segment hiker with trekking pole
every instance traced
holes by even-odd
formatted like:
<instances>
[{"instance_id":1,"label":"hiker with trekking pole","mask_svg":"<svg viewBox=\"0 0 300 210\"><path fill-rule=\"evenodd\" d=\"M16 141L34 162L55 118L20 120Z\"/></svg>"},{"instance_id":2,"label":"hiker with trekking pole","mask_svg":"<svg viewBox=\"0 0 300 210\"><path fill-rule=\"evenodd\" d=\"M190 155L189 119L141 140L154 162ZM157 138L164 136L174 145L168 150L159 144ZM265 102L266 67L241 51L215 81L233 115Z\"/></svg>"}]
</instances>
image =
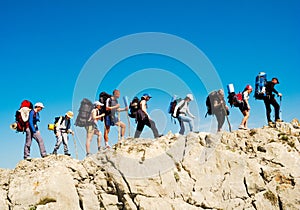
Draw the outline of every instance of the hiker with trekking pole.
<instances>
[{"instance_id":1,"label":"hiker with trekking pole","mask_svg":"<svg viewBox=\"0 0 300 210\"><path fill-rule=\"evenodd\" d=\"M106 148L110 148L108 141L109 140L108 135L110 131L110 127L115 125L119 127L118 130L118 141L119 141L124 138L126 127L125 123L123 123L120 119L120 112L127 111L128 107L127 106L124 108L120 108L120 104L119 104L118 100L120 96L120 91L116 89L113 91L113 95L106 100L105 103L106 114L104 122L105 126L104 127L104 136L105 144Z\"/></svg>"},{"instance_id":2,"label":"hiker with trekking pole","mask_svg":"<svg viewBox=\"0 0 300 210\"><path fill-rule=\"evenodd\" d=\"M64 146L64 154L68 156L72 155L69 153L68 144L68 134L70 134L74 135L74 133L71 129L71 119L72 119L74 114L73 113L72 111L68 111L65 115L65 116L56 117L54 121L54 124L48 124L48 129L51 130L53 130L57 140L53 150L52 154L57 155L57 152L61 144L62 142ZM51 125L55 125L53 127L53 129L49 127L51 127Z\"/></svg>"},{"instance_id":3,"label":"hiker with trekking pole","mask_svg":"<svg viewBox=\"0 0 300 210\"><path fill-rule=\"evenodd\" d=\"M217 132L220 132L225 121L225 117L226 118L228 125L230 133L231 131L231 125L228 117L229 113L229 109L227 105L226 104L224 97L224 91L221 89L220 89L216 91L213 91L207 96L206 101L207 112L205 116L205 117L208 115L215 115L218 123L217 128Z\"/></svg>"}]
</instances>

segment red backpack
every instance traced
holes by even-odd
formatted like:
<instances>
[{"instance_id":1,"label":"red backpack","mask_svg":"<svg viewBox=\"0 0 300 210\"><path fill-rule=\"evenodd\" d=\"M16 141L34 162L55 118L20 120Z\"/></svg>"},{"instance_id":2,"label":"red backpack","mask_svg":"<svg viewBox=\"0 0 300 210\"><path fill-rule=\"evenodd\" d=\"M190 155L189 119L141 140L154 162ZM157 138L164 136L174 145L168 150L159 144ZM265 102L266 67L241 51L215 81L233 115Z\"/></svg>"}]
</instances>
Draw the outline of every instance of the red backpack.
<instances>
[{"instance_id":1,"label":"red backpack","mask_svg":"<svg viewBox=\"0 0 300 210\"><path fill-rule=\"evenodd\" d=\"M29 124L28 120L29 116L29 112L33 109L33 106L31 102L27 100L23 100L21 103L20 108L21 109L17 110L15 115L16 129L17 132L23 132L23 134L28 126L29 128Z\"/></svg>"}]
</instances>

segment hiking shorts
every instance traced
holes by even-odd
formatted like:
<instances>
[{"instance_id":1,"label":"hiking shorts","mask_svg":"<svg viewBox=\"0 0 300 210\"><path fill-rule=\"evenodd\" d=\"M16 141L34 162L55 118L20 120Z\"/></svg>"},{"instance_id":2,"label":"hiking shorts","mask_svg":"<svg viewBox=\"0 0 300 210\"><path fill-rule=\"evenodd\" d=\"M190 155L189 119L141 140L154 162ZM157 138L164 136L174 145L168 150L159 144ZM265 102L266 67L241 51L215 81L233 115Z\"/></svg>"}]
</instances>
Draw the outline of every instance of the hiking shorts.
<instances>
[{"instance_id":1,"label":"hiking shorts","mask_svg":"<svg viewBox=\"0 0 300 210\"><path fill-rule=\"evenodd\" d=\"M96 131L98 131L98 129L96 125L92 124L92 125L85 126L85 128L87 132L88 133L92 133Z\"/></svg>"},{"instance_id":2,"label":"hiking shorts","mask_svg":"<svg viewBox=\"0 0 300 210\"><path fill-rule=\"evenodd\" d=\"M115 124L115 122L113 118L109 115L105 116L105 126L114 126Z\"/></svg>"}]
</instances>

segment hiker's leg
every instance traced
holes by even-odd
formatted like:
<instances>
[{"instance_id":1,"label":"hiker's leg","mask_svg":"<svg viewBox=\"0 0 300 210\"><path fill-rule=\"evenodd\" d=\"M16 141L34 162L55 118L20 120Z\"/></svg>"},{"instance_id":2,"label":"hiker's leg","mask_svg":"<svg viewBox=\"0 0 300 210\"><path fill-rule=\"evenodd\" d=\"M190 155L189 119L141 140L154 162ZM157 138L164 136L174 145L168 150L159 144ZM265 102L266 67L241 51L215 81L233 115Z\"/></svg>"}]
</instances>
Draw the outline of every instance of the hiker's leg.
<instances>
[{"instance_id":1,"label":"hiker's leg","mask_svg":"<svg viewBox=\"0 0 300 210\"><path fill-rule=\"evenodd\" d=\"M139 138L142 132L145 125L144 121L138 121L137 127L135 133L134 138Z\"/></svg>"},{"instance_id":2,"label":"hiker's leg","mask_svg":"<svg viewBox=\"0 0 300 210\"><path fill-rule=\"evenodd\" d=\"M97 129L95 129L94 132L95 135L97 135L97 142L98 150L100 150L101 144L102 133ZM105 145L107 146L108 145L108 141L105 141Z\"/></svg>"},{"instance_id":3,"label":"hiker's leg","mask_svg":"<svg viewBox=\"0 0 300 210\"><path fill-rule=\"evenodd\" d=\"M217 123L218 121L218 126L217 130L220 131L221 131L221 129L225 121L225 114L221 111L220 111L216 113Z\"/></svg>"},{"instance_id":4,"label":"hiker's leg","mask_svg":"<svg viewBox=\"0 0 300 210\"><path fill-rule=\"evenodd\" d=\"M179 116L178 119L180 127L180 129L179 134L184 135L185 129L184 123L182 119L181 120L181 116Z\"/></svg>"},{"instance_id":5,"label":"hiker's leg","mask_svg":"<svg viewBox=\"0 0 300 210\"><path fill-rule=\"evenodd\" d=\"M64 132L66 133L62 133L62 134L61 137L62 135L62 140L64 147L64 154L68 154L68 133Z\"/></svg>"},{"instance_id":6,"label":"hiker's leg","mask_svg":"<svg viewBox=\"0 0 300 210\"><path fill-rule=\"evenodd\" d=\"M90 154L90 145L93 135L93 126L87 126L86 129L87 134L86 139L86 153L89 154Z\"/></svg>"},{"instance_id":7,"label":"hiker's leg","mask_svg":"<svg viewBox=\"0 0 300 210\"><path fill-rule=\"evenodd\" d=\"M53 153L56 153L60 146L63 140L62 133L61 132L58 134L56 134L56 139L57 139L54 149Z\"/></svg>"},{"instance_id":8,"label":"hiker's leg","mask_svg":"<svg viewBox=\"0 0 300 210\"><path fill-rule=\"evenodd\" d=\"M243 113L244 117L241 123L241 125L243 125L246 129L247 125L247 121L249 117L249 111L247 110L245 110L241 113Z\"/></svg>"},{"instance_id":9,"label":"hiker's leg","mask_svg":"<svg viewBox=\"0 0 300 210\"><path fill-rule=\"evenodd\" d=\"M108 135L110 131L110 125L105 125L104 128L104 139L105 143L107 143L109 139L108 136Z\"/></svg>"},{"instance_id":10,"label":"hiker's leg","mask_svg":"<svg viewBox=\"0 0 300 210\"><path fill-rule=\"evenodd\" d=\"M266 98L264 100L266 111L267 121L270 122L271 122L271 118L270 115L271 117L271 112L270 99Z\"/></svg>"},{"instance_id":11,"label":"hiker's leg","mask_svg":"<svg viewBox=\"0 0 300 210\"><path fill-rule=\"evenodd\" d=\"M115 123L115 124L121 128L121 137L124 137L126 129L126 127L125 123L121 122L123 121L119 121Z\"/></svg>"},{"instance_id":12,"label":"hiker's leg","mask_svg":"<svg viewBox=\"0 0 300 210\"><path fill-rule=\"evenodd\" d=\"M149 125L147 122L148 127L150 127L152 131L155 138L159 137L159 135L155 122L153 120L149 119L148 122L149 120Z\"/></svg>"},{"instance_id":13,"label":"hiker's leg","mask_svg":"<svg viewBox=\"0 0 300 210\"><path fill-rule=\"evenodd\" d=\"M194 123L192 118L187 116L180 116L182 121L185 122L187 122L189 125L190 131L192 132L194 127Z\"/></svg>"},{"instance_id":14,"label":"hiker's leg","mask_svg":"<svg viewBox=\"0 0 300 210\"><path fill-rule=\"evenodd\" d=\"M41 136L39 131L37 131L37 132L33 134L33 138L37 141L40 151L41 157L43 157L47 155L44 144L44 142Z\"/></svg>"},{"instance_id":15,"label":"hiker's leg","mask_svg":"<svg viewBox=\"0 0 300 210\"><path fill-rule=\"evenodd\" d=\"M26 136L24 148L24 158L26 158L30 156L30 149L32 141L32 136L31 132L29 128L27 128L26 131Z\"/></svg>"},{"instance_id":16,"label":"hiker's leg","mask_svg":"<svg viewBox=\"0 0 300 210\"><path fill-rule=\"evenodd\" d=\"M275 121L280 119L279 112L280 114L280 107L275 98L274 97L271 101L272 106L273 105L275 113Z\"/></svg>"}]
</instances>

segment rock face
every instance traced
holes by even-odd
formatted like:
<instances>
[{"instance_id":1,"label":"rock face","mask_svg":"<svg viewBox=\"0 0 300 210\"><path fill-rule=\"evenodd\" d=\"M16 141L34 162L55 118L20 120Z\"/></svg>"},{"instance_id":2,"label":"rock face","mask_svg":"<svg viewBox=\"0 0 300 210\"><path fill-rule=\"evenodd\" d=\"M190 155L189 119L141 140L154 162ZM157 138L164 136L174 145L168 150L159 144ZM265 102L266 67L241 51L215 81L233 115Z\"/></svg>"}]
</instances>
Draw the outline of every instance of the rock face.
<instances>
[{"instance_id":1,"label":"rock face","mask_svg":"<svg viewBox=\"0 0 300 210\"><path fill-rule=\"evenodd\" d=\"M300 129L288 123L277 123L275 128L267 127L245 131L224 132L215 135L207 133L191 133L186 136L177 136L170 133L163 137L154 140L146 139L128 139L115 145L112 149L101 151L95 155L80 161L61 155L56 156L52 155L43 159L36 158L31 161L20 161L14 170L0 169L0 210L23 210L70 209L75 210L130 209L158 209L162 210L173 209L177 210L188 209L246 209L250 210L263 209L300 209Z\"/></svg>"}]
</instances>

